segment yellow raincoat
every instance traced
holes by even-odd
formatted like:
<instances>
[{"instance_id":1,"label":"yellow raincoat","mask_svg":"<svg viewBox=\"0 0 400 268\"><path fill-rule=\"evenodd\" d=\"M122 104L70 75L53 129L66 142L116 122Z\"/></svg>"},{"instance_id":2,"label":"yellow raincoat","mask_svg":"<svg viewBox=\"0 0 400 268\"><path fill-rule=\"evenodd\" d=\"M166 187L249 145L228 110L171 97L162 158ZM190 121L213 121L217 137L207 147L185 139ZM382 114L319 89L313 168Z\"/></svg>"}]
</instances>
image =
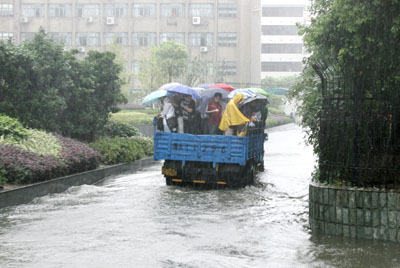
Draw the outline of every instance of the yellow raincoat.
<instances>
[{"instance_id":1,"label":"yellow raincoat","mask_svg":"<svg viewBox=\"0 0 400 268\"><path fill-rule=\"evenodd\" d=\"M242 93L237 93L232 100L229 101L223 114L222 117L221 121L219 125L219 129L223 131L226 131L229 127L242 125L250 121L249 119L242 114L238 108L238 104L244 99L244 97ZM240 136L244 134L242 133L241 132Z\"/></svg>"}]
</instances>

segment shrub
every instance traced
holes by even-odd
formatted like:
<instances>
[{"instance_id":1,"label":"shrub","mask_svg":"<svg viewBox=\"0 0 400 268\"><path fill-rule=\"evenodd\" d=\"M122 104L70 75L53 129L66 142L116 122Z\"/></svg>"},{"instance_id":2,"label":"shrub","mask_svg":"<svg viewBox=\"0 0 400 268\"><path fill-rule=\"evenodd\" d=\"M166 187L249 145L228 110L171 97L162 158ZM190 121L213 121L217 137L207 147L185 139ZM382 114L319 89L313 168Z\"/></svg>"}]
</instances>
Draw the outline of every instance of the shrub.
<instances>
[{"instance_id":1,"label":"shrub","mask_svg":"<svg viewBox=\"0 0 400 268\"><path fill-rule=\"evenodd\" d=\"M39 156L33 152L27 151L12 145L0 145L0 170L2 170L2 176L8 179L9 183L19 184L32 183L51 179L66 174L65 165L60 160L53 156Z\"/></svg>"},{"instance_id":2,"label":"shrub","mask_svg":"<svg viewBox=\"0 0 400 268\"><path fill-rule=\"evenodd\" d=\"M22 148L12 144L0 144L0 185L8 182L14 184L22 184L33 183L47 180L66 175L93 169L98 167L101 157L100 153L80 142L57 135L53 136L61 146L60 147L59 156L44 154L40 155L34 152Z\"/></svg>"},{"instance_id":3,"label":"shrub","mask_svg":"<svg viewBox=\"0 0 400 268\"><path fill-rule=\"evenodd\" d=\"M81 142L55 134L56 138L59 140L62 145L62 149L60 155L63 162L66 166L68 173L71 174L85 171L90 170L97 168L100 162L102 155L97 151L85 144Z\"/></svg>"},{"instance_id":4,"label":"shrub","mask_svg":"<svg viewBox=\"0 0 400 268\"><path fill-rule=\"evenodd\" d=\"M56 137L51 134L44 131L37 130L33 129L26 130L27 135L22 139L16 140L12 138L7 137L0 142L4 144L14 145L18 147L27 151L30 151L37 154L41 156L51 155L58 158L60 156L60 152L62 147L61 144Z\"/></svg>"},{"instance_id":5,"label":"shrub","mask_svg":"<svg viewBox=\"0 0 400 268\"><path fill-rule=\"evenodd\" d=\"M104 157L103 160L104 164L110 165L112 164L132 162L133 161L144 157L152 154L152 148L153 144L151 139L140 137L134 137L130 138L103 138L91 144L91 146L102 153Z\"/></svg>"},{"instance_id":6,"label":"shrub","mask_svg":"<svg viewBox=\"0 0 400 268\"><path fill-rule=\"evenodd\" d=\"M18 120L5 115L0 115L0 137L9 138L16 140L19 140L23 138L27 135L27 131L23 126Z\"/></svg>"},{"instance_id":7,"label":"shrub","mask_svg":"<svg viewBox=\"0 0 400 268\"><path fill-rule=\"evenodd\" d=\"M126 123L120 122L113 122L111 121L106 124L102 133L101 136L114 137L126 137L139 136L140 134L139 130L136 128Z\"/></svg>"}]
</instances>

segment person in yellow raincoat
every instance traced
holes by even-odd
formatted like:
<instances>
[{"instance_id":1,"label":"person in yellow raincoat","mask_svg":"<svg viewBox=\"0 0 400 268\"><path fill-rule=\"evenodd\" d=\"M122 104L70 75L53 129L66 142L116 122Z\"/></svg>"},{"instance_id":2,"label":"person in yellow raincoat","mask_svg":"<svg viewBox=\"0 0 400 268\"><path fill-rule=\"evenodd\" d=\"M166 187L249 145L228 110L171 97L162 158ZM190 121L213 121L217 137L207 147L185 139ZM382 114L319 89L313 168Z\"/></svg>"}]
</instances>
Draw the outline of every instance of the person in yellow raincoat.
<instances>
[{"instance_id":1,"label":"person in yellow raincoat","mask_svg":"<svg viewBox=\"0 0 400 268\"><path fill-rule=\"evenodd\" d=\"M242 93L237 93L234 97L234 98L229 101L224 112L223 113L221 121L219 125L219 129L224 132L225 135L233 135L233 127L244 125L248 122L250 121L247 117L242 114L238 108L238 106L244 99L244 97ZM238 132L238 136L245 136L247 131L243 131L239 133Z\"/></svg>"}]
</instances>

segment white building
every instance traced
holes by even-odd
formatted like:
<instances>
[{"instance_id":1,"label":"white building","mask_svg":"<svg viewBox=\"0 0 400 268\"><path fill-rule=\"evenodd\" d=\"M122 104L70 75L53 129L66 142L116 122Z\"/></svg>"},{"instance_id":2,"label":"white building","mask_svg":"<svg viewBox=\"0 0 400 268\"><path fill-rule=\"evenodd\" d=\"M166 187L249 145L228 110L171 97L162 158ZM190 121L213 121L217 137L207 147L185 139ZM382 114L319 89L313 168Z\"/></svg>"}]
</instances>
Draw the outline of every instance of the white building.
<instances>
[{"instance_id":1,"label":"white building","mask_svg":"<svg viewBox=\"0 0 400 268\"><path fill-rule=\"evenodd\" d=\"M262 0L262 4L261 25L262 29L261 35L261 79L267 76L281 76L296 75L300 73L302 68L302 61L306 54L303 44L302 37L298 35L298 29L295 24L299 23L303 24L309 22L309 17L307 8L309 0Z\"/></svg>"}]
</instances>

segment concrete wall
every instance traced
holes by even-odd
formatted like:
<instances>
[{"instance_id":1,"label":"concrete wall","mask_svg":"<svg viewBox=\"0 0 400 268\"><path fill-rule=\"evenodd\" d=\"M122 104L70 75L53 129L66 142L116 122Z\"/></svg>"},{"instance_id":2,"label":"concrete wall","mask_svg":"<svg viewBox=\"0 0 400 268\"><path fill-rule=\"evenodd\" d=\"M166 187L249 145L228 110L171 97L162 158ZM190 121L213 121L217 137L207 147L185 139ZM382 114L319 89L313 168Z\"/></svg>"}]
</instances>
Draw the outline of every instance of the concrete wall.
<instances>
[{"instance_id":1,"label":"concrete wall","mask_svg":"<svg viewBox=\"0 0 400 268\"><path fill-rule=\"evenodd\" d=\"M400 192L388 191L368 190L352 188L322 186L310 185L309 190L309 220L312 231L324 234L355 238L367 239L386 240L396 242L400 242Z\"/></svg>"},{"instance_id":2,"label":"concrete wall","mask_svg":"<svg viewBox=\"0 0 400 268\"><path fill-rule=\"evenodd\" d=\"M135 125L134 127L138 129L143 136L153 138L154 136L154 126L151 124L147 125Z\"/></svg>"},{"instance_id":3,"label":"concrete wall","mask_svg":"<svg viewBox=\"0 0 400 268\"><path fill-rule=\"evenodd\" d=\"M0 209L5 207L23 204L31 202L34 198L41 197L51 193L59 193L63 192L72 186L77 186L85 184L93 184L98 182L109 176L114 175L133 170L136 170L155 163L152 157L135 161L131 163L115 165L110 167L103 168L63 177L15 189L6 191L0 192Z\"/></svg>"}]
</instances>

